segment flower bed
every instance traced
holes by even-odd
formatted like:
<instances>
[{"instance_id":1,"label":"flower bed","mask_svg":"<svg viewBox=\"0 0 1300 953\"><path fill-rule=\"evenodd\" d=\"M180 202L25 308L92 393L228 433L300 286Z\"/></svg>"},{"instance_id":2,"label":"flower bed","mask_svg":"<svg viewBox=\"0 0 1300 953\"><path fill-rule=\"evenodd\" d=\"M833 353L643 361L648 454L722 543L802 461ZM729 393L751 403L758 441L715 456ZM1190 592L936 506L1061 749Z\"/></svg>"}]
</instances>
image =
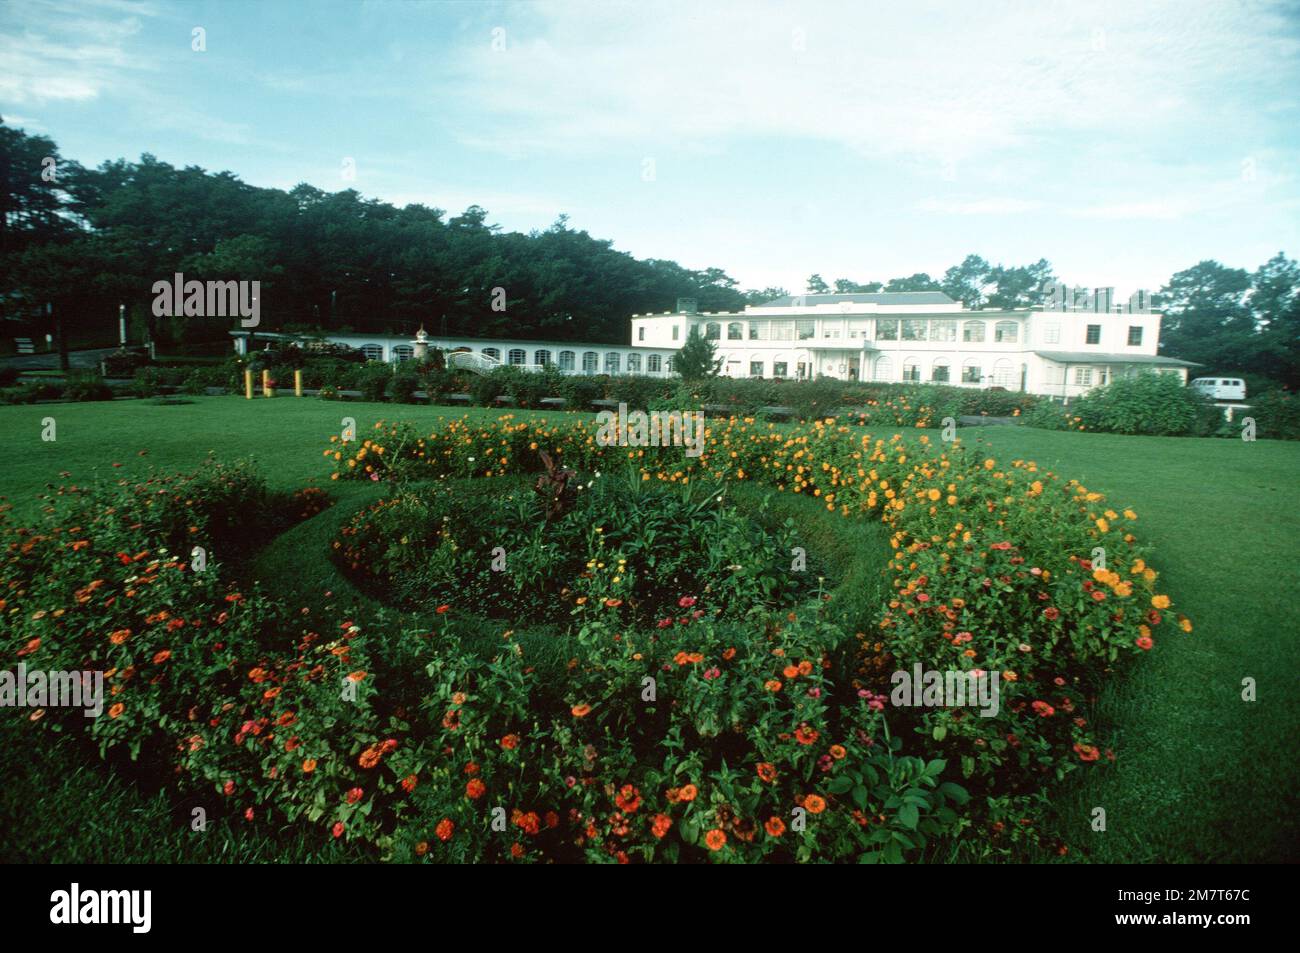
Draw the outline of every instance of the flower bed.
<instances>
[{"instance_id":1,"label":"flower bed","mask_svg":"<svg viewBox=\"0 0 1300 953\"><path fill-rule=\"evenodd\" d=\"M366 441L327 448L337 479L393 480L394 501L359 515L338 550L383 580L421 579L425 561L401 562L401 527L416 529L425 552L442 548L444 515L494 526L520 503L518 474L540 471L543 449L590 481L599 469L612 487L569 525L557 514L534 537L543 550L522 562L539 584L515 582L511 618L555 601L568 612L561 666L546 665L502 624L498 649L473 645L463 607L491 613L495 581L468 581L461 600L450 586L463 570L454 556L420 627L396 625L392 616L334 618L328 606L292 607L241 583L218 561L199 574L178 556L189 537L232 540L234 499L268 500L261 526L319 507L319 500L272 504L253 480L234 493L224 476L201 494L176 487L121 487L113 500L72 493L54 506L48 529L8 532L1 610L12 624L5 643L11 658L49 669L104 668L113 702L104 719L53 710L35 717L37 727L86 731L102 750L130 750L214 810L307 823L334 837L360 838L395 860L880 860L1004 856L1038 840L1037 826L1052 786L1072 771L1102 769L1111 757L1088 709L1101 682L1180 625L1134 532L1135 513L1109 508L1102 496L1022 461L999 462L926 440L874 439L846 426L818 423L785 429L738 418L713 422L698 460L675 448L601 448L593 422L518 422L508 415L488 427L456 422L428 435L384 424ZM802 600L800 583L780 587L775 557L793 538L693 506L750 483L803 498L828 521L878 521L889 536L888 597L864 619L845 611L843 594ZM919 663L931 669L985 672L1001 689L1001 714L986 719L965 706L895 707L891 673ZM681 504L665 546L645 545L642 522L669 498ZM502 489L499 508L456 505L460 479ZM690 552L677 570L656 568L651 557ZM539 521L531 510L512 525L521 532ZM729 565L759 564L738 583Z\"/></svg>"}]
</instances>

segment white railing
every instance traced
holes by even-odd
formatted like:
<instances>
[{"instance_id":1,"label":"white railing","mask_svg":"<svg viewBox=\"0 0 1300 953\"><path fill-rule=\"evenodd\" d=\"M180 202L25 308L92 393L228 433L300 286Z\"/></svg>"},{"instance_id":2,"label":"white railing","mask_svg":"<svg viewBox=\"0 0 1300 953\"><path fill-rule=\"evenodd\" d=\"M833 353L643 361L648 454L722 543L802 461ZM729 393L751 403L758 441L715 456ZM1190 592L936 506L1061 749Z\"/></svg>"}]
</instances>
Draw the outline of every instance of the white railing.
<instances>
[{"instance_id":1,"label":"white railing","mask_svg":"<svg viewBox=\"0 0 1300 953\"><path fill-rule=\"evenodd\" d=\"M447 354L446 365L449 369L465 370L484 375L490 374L494 369L506 366L515 367L521 371L531 373L543 371L546 365L536 364L517 364L505 365L500 360L484 354L466 351L453 351Z\"/></svg>"}]
</instances>

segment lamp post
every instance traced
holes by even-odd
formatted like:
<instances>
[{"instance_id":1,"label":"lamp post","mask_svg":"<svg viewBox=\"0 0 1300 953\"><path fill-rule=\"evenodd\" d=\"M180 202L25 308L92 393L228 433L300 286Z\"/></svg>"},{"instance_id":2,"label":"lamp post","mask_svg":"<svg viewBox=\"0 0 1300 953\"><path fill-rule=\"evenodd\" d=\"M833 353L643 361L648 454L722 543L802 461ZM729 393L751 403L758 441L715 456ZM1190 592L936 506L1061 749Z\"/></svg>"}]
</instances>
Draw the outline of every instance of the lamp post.
<instances>
[{"instance_id":1,"label":"lamp post","mask_svg":"<svg viewBox=\"0 0 1300 953\"><path fill-rule=\"evenodd\" d=\"M119 304L119 341L121 350L125 350L127 342L127 329L125 313L125 304Z\"/></svg>"}]
</instances>

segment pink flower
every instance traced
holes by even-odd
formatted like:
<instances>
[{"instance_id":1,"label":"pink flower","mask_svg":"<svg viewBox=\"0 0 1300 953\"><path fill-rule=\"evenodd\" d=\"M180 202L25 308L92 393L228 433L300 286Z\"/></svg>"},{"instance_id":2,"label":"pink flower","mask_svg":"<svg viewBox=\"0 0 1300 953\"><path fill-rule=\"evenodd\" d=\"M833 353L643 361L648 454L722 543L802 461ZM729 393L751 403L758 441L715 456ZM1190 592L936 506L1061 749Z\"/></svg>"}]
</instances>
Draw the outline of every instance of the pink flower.
<instances>
[{"instance_id":1,"label":"pink flower","mask_svg":"<svg viewBox=\"0 0 1300 953\"><path fill-rule=\"evenodd\" d=\"M684 596L679 599L678 604L680 608L688 608L695 605L696 601L696 598L692 596Z\"/></svg>"}]
</instances>

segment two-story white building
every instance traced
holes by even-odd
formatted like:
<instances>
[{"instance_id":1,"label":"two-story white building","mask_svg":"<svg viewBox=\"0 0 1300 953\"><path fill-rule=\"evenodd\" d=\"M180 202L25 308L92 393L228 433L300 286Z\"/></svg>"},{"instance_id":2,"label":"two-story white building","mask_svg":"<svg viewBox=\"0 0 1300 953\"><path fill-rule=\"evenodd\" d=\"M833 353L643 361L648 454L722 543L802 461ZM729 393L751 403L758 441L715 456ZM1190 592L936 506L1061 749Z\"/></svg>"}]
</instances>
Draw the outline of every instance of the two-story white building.
<instances>
[{"instance_id":1,"label":"two-story white building","mask_svg":"<svg viewBox=\"0 0 1300 953\"><path fill-rule=\"evenodd\" d=\"M1151 370L1177 374L1185 382L1191 363L1157 355L1161 315L1131 303L1113 305L1110 289L1098 289L1084 307L971 311L941 292L797 295L780 298L736 312L700 314L692 310L632 317L630 345L610 345L511 339L433 337L422 332L414 340L401 336L365 334L326 334L323 340L356 348L372 359L397 362L413 358L426 346L471 358L460 365L476 371L507 364L530 371L551 364L563 373L672 375L674 358L693 328L715 345L722 375L738 378L813 379L818 377L900 383L935 383L971 387L993 387L1065 398L1077 396L1114 378ZM313 339L257 331L252 340L294 339L309 346ZM250 332L234 331L236 351L246 353Z\"/></svg>"},{"instance_id":2,"label":"two-story white building","mask_svg":"<svg viewBox=\"0 0 1300 953\"><path fill-rule=\"evenodd\" d=\"M632 316L632 346L652 348L680 347L693 327L716 346L722 373L726 376L807 379L823 376L841 379L905 383L927 382L975 387L993 387L1070 398L1116 378L1149 369L1178 374L1184 382L1191 363L1157 355L1161 315L1129 304L1114 306L1108 289L1099 289L1087 310L970 310L941 292L794 295L731 313L677 313Z\"/></svg>"}]
</instances>

